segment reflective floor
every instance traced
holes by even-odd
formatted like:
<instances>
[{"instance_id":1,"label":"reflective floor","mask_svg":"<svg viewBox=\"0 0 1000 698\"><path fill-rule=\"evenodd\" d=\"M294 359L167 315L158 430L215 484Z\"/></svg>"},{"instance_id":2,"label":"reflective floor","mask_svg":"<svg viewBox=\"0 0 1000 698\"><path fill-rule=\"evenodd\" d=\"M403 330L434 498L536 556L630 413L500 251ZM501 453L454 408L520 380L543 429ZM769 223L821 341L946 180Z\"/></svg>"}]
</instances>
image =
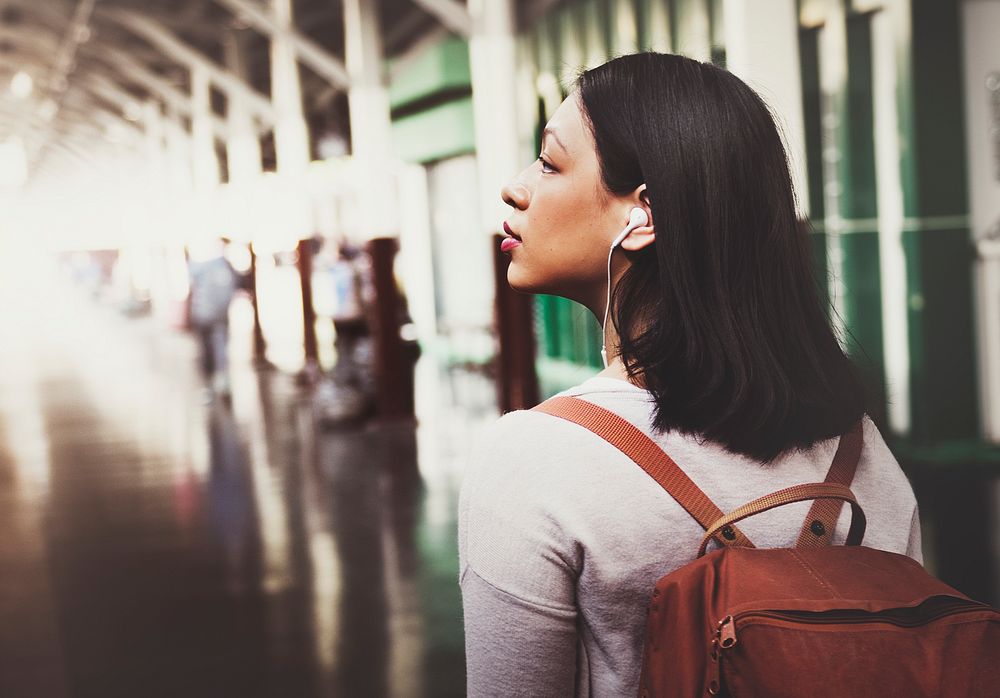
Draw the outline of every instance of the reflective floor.
<instances>
[{"instance_id":1,"label":"reflective floor","mask_svg":"<svg viewBox=\"0 0 1000 698\"><path fill-rule=\"evenodd\" d=\"M441 374L428 356L417 365L418 425L388 424L334 431L317 428L309 394L285 371L254 371L250 360L249 309L245 301L235 304L233 316L233 401L231 407L204 402L193 339L157 318L127 318L112 307L37 273L0 248L0 698L297 697L332 696L448 697L464 694L463 642L456 545L457 495L468 447L496 416L492 384L469 374ZM914 462L905 464L914 482L925 523L925 549L931 569L966 593L998 602L1000 472L993 466L958 470ZM290 336L281 356L295 357L297 339Z\"/></svg>"},{"instance_id":2,"label":"reflective floor","mask_svg":"<svg viewBox=\"0 0 1000 698\"><path fill-rule=\"evenodd\" d=\"M71 696L462 696L464 668L454 515L465 450L477 430L494 417L491 388L470 377L446 379L424 359L418 377L419 426L387 425L343 431L316 429L308 397L286 373L252 371L238 336L234 338L233 407L203 403L192 340L152 318L130 319L81 295L65 295L53 288L37 291L3 283L0 358L0 696L48 697Z\"/></svg>"}]
</instances>

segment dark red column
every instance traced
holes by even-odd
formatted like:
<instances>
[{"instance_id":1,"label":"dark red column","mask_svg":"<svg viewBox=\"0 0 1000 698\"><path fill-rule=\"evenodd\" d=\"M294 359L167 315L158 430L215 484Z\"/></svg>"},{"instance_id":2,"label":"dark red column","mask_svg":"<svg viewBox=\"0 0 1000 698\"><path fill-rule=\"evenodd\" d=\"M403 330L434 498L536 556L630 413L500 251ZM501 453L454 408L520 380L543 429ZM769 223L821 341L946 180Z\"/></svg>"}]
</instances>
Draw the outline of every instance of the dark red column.
<instances>
[{"instance_id":1,"label":"dark red column","mask_svg":"<svg viewBox=\"0 0 1000 698\"><path fill-rule=\"evenodd\" d=\"M256 365L260 367L268 365L266 357L266 342L262 330L259 313L257 285L257 257L254 247L250 245L249 291L253 310L253 358Z\"/></svg>"},{"instance_id":2,"label":"dark red column","mask_svg":"<svg viewBox=\"0 0 1000 698\"><path fill-rule=\"evenodd\" d=\"M376 412L379 420L412 419L414 415L413 359L399 334L403 300L396 284L394 273L394 260L399 248L397 238L375 238L366 245L370 260L375 297L369 320L375 344Z\"/></svg>"},{"instance_id":3,"label":"dark red column","mask_svg":"<svg viewBox=\"0 0 1000 698\"><path fill-rule=\"evenodd\" d=\"M498 406L502 413L534 407L540 401L538 380L535 365L536 345L534 329L533 296L512 291L507 281L507 269L510 263L510 257L500 252L500 243L504 236L497 234L494 238L495 259L496 321L499 343L497 362L497 386Z\"/></svg>"},{"instance_id":4,"label":"dark red column","mask_svg":"<svg viewBox=\"0 0 1000 698\"><path fill-rule=\"evenodd\" d=\"M300 278L302 301L303 336L305 359L305 365L302 378L309 380L315 378L318 371L318 344L315 329L316 316L313 304L312 289L312 256L314 244L313 239L299 240L297 247L297 262Z\"/></svg>"}]
</instances>

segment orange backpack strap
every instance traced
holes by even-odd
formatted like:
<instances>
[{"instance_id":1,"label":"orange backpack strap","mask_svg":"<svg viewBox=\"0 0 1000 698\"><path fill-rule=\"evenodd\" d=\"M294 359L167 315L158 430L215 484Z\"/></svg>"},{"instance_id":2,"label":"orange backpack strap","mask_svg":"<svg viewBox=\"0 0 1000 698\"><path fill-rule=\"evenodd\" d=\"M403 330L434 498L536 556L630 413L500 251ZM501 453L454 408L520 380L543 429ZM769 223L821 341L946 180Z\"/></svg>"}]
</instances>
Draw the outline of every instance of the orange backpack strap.
<instances>
[{"instance_id":1,"label":"orange backpack strap","mask_svg":"<svg viewBox=\"0 0 1000 698\"><path fill-rule=\"evenodd\" d=\"M555 397L536 406L533 410L568 420L586 428L610 443L635 462L664 489L706 530L724 514L660 447L638 428L615 413L578 398L570 397ZM744 547L754 547L750 540L734 526L723 530L721 544Z\"/></svg>"},{"instance_id":2,"label":"orange backpack strap","mask_svg":"<svg viewBox=\"0 0 1000 698\"><path fill-rule=\"evenodd\" d=\"M796 547L801 548L821 547L829 544L843 505L842 501L835 499L816 499L813 504L803 525ZM863 431L862 422L858 421L851 430L842 436L825 482L849 487L854 478L863 444Z\"/></svg>"}]
</instances>

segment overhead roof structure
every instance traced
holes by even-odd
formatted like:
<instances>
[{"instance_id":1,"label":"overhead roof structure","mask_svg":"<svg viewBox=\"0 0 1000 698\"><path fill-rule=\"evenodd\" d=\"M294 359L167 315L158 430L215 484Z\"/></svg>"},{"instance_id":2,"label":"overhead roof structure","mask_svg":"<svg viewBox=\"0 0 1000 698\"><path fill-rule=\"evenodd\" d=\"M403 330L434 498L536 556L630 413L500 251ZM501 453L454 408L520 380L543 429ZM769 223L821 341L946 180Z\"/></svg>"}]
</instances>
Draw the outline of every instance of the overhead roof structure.
<instances>
[{"instance_id":1,"label":"overhead roof structure","mask_svg":"<svg viewBox=\"0 0 1000 698\"><path fill-rule=\"evenodd\" d=\"M345 94L350 82L345 65L344 9L342 0L294 0L292 26L276 21L271 0L0 0L0 143L15 134L27 144L33 165L37 165L48 149L101 137L114 122L120 123L119 133L130 133L145 100L156 100L179 120L190 120L193 66L206 75L212 86L212 133L221 140L226 135L226 100L235 95L251 111L258 134L267 134L276 117L271 97L270 46L274 35L281 35L292 47L300 67L303 114L313 135L329 131L345 133L349 128ZM468 36L471 30L468 8L461 0L363 0L377 5L384 58L400 58L429 39L448 32ZM531 22L557 4L557 0L545 0L519 3L519 25ZM8 86L18 72L31 76L31 94L15 94ZM227 44L239 47L240 71L232 70L233 57L227 55ZM274 155L265 151L265 162Z\"/></svg>"}]
</instances>

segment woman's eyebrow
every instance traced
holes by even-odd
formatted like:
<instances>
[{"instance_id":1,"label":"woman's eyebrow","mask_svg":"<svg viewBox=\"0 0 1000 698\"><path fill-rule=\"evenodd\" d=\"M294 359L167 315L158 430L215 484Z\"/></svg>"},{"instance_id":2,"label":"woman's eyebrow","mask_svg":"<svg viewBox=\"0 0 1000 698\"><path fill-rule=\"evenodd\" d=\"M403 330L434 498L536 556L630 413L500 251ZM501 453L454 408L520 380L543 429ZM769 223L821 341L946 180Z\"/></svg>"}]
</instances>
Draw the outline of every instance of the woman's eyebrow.
<instances>
[{"instance_id":1,"label":"woman's eyebrow","mask_svg":"<svg viewBox=\"0 0 1000 698\"><path fill-rule=\"evenodd\" d=\"M543 131L543 142L546 136L551 136L555 140L557 144L564 152L568 154L568 151L564 144L563 144L554 130L547 126Z\"/></svg>"}]
</instances>

